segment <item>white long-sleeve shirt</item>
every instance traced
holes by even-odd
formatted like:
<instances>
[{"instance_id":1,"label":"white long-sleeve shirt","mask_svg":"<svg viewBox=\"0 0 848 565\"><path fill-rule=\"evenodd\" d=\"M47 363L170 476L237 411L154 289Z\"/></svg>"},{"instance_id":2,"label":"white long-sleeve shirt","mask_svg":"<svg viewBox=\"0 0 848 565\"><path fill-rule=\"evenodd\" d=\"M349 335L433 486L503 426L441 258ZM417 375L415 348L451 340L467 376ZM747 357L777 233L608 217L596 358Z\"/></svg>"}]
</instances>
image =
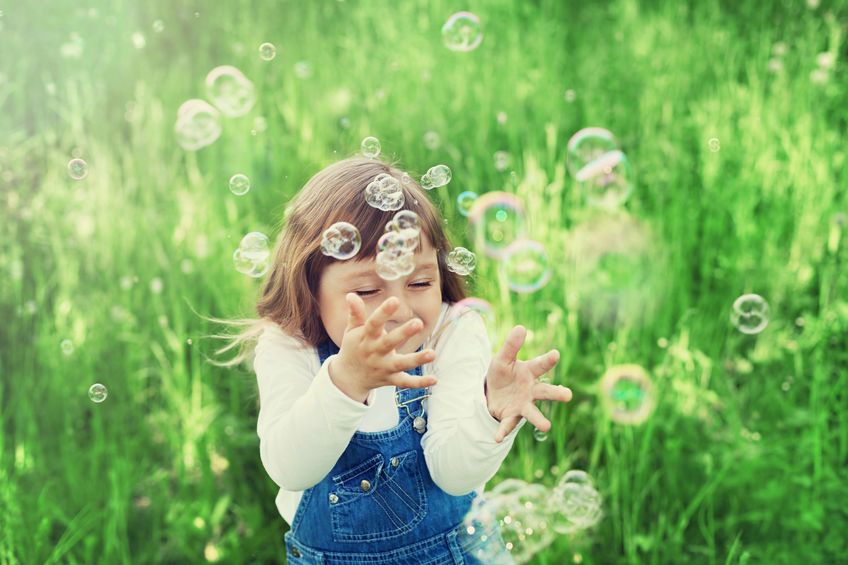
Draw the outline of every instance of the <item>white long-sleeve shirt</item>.
<instances>
[{"instance_id":1,"label":"white long-sleeve shirt","mask_svg":"<svg viewBox=\"0 0 848 565\"><path fill-rule=\"evenodd\" d=\"M306 345L285 333L275 324L269 323L257 343L254 365L259 387L260 407L257 428L262 463L269 475L280 488L276 503L281 516L291 525L303 491L319 483L333 467L356 431L373 432L391 428L399 423L393 385L372 390L365 404L355 401L339 390L329 377L328 366L333 357L321 364L315 346ZM448 494L459 495L480 489L497 471L512 445L519 426L500 444L493 440L499 424L488 412L484 391L484 381L491 359L491 349L484 322L476 312L467 312L452 323L448 318L449 305L443 304L435 334L424 346L435 348L436 360L423 366L423 373L436 375L438 383L431 388L431 395L424 403L428 427L421 440L426 463L434 482Z\"/></svg>"}]
</instances>

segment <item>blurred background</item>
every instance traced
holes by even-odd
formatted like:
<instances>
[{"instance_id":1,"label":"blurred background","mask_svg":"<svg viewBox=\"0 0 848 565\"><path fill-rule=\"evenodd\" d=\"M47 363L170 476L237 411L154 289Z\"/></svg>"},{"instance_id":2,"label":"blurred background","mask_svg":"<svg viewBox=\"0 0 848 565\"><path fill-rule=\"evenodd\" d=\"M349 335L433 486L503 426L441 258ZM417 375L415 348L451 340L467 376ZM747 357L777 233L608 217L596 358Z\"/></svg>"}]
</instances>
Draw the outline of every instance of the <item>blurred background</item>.
<instances>
[{"instance_id":1,"label":"blurred background","mask_svg":"<svg viewBox=\"0 0 848 565\"><path fill-rule=\"evenodd\" d=\"M384 157L418 177L439 163L451 168L451 181L428 192L443 213L453 242L477 254L468 293L484 301L495 346L516 322L529 328L525 359L556 346L563 356L551 379L572 388L575 400L563 407L541 406L555 426L545 437L526 425L492 485L512 479L554 490L568 470L585 470L596 490L589 521L538 541L515 538L523 560L533 563L848 563L848 409L848 276L846 272L846 32L848 8L845 1L507 1L404 1L151 2L46 0L0 4L0 486L0 563L284 563L283 523L274 506L275 487L260 465L256 433L257 393L250 361L226 369L212 364L223 327L207 319L250 316L263 279L234 266L233 254L248 232L277 238L287 202L311 175L335 160L362 153L362 139L376 137ZM619 156L581 175L574 134L586 127L605 128L589 139ZM500 248L504 234L533 240L511 271ZM479 230L465 214L469 199L496 191L502 195L475 209ZM445 31L452 14L473 13ZM229 65L220 84L212 70Z\"/></svg>"}]
</instances>

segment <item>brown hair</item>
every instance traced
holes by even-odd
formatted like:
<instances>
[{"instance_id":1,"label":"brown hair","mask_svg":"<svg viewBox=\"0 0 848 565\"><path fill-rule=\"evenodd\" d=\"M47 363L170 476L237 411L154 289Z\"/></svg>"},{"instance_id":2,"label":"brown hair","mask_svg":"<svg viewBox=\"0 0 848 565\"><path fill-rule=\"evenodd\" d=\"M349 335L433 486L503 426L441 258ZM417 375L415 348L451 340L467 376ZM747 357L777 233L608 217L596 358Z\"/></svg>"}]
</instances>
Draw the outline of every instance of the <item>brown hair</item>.
<instances>
[{"instance_id":1,"label":"brown hair","mask_svg":"<svg viewBox=\"0 0 848 565\"><path fill-rule=\"evenodd\" d=\"M362 245L354 260L375 258L377 242L397 211L382 211L367 203L364 194L366 186L381 174L388 174L400 181L405 201L401 209L414 211L420 218L422 234L426 235L437 252L443 302L454 303L466 297L463 278L447 269L445 259L452 247L445 233L439 212L421 187L401 170L379 160L356 157L337 162L321 170L306 183L290 205L273 256L273 262L255 309L261 320L236 322L251 327L234 338L234 342L219 351L221 353L259 337L261 321L273 321L287 333L309 344L316 345L328 338L321 319L318 306L318 287L323 269L335 259L321 252L322 233L336 222L344 221L355 225L362 236ZM225 364L237 363L246 356L244 350L236 359Z\"/></svg>"}]
</instances>

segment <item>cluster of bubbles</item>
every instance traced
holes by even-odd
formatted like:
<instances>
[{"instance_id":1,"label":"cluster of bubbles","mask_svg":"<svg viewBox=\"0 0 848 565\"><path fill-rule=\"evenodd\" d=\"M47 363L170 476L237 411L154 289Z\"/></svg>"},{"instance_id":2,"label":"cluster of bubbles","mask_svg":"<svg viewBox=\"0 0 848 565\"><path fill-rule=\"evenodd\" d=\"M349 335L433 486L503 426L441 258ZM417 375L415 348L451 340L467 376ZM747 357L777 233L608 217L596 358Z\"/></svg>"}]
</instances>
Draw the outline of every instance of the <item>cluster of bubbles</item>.
<instances>
[{"instance_id":1,"label":"cluster of bubbles","mask_svg":"<svg viewBox=\"0 0 848 565\"><path fill-rule=\"evenodd\" d=\"M250 180L246 175L238 173L232 176L229 181L229 188L232 193L239 196L247 193L250 188Z\"/></svg>"},{"instance_id":2,"label":"cluster of bubbles","mask_svg":"<svg viewBox=\"0 0 848 565\"><path fill-rule=\"evenodd\" d=\"M237 68L230 66L218 66L209 72L205 80L206 92L214 107L202 99L190 99L183 103L177 111L177 118L174 128L178 143L186 150L197 150L214 142L221 135L220 115L235 117L245 115L254 105L256 98L253 83Z\"/></svg>"},{"instance_id":3,"label":"cluster of bubbles","mask_svg":"<svg viewBox=\"0 0 848 565\"><path fill-rule=\"evenodd\" d=\"M395 280L412 272L415 267L414 251L419 245L421 225L419 215L409 210L401 210L395 214L392 220L386 225L385 232L378 241L375 268L377 275L386 280Z\"/></svg>"},{"instance_id":4,"label":"cluster of bubbles","mask_svg":"<svg viewBox=\"0 0 848 565\"><path fill-rule=\"evenodd\" d=\"M259 49L260 58L266 61L270 61L274 59L276 55L276 47L272 43L267 42L260 44Z\"/></svg>"},{"instance_id":5,"label":"cluster of bubbles","mask_svg":"<svg viewBox=\"0 0 848 565\"><path fill-rule=\"evenodd\" d=\"M600 379L600 387L602 404L610 418L617 423L629 425L637 425L643 423L652 413L654 406L653 385L650 377L642 367L634 364L625 364L610 367Z\"/></svg>"},{"instance_id":6,"label":"cluster of bubbles","mask_svg":"<svg viewBox=\"0 0 848 565\"><path fill-rule=\"evenodd\" d=\"M457 247L447 254L446 263L448 270L463 276L470 274L475 269L477 262L475 254L464 247Z\"/></svg>"},{"instance_id":7,"label":"cluster of bubbles","mask_svg":"<svg viewBox=\"0 0 848 565\"><path fill-rule=\"evenodd\" d=\"M441 31L444 44L449 50L465 52L473 50L479 46L483 37L482 30L479 18L474 13L463 11L451 15L442 27Z\"/></svg>"},{"instance_id":8,"label":"cluster of bubbles","mask_svg":"<svg viewBox=\"0 0 848 565\"><path fill-rule=\"evenodd\" d=\"M579 184L588 203L599 208L610 210L617 208L627 200L633 189L629 162L624 154L619 148L616 138L606 129L595 127L581 129L570 138L567 147L567 167Z\"/></svg>"},{"instance_id":9,"label":"cluster of bubbles","mask_svg":"<svg viewBox=\"0 0 848 565\"><path fill-rule=\"evenodd\" d=\"M421 187L427 190L437 187L445 186L450 182L452 175L450 168L445 165L442 164L431 167L421 178Z\"/></svg>"},{"instance_id":10,"label":"cluster of bubbles","mask_svg":"<svg viewBox=\"0 0 848 565\"><path fill-rule=\"evenodd\" d=\"M381 173L375 177L373 181L368 184L364 190L365 199L368 204L383 211L399 210L405 203L405 198L400 181L391 175L386 173Z\"/></svg>"},{"instance_id":11,"label":"cluster of bubbles","mask_svg":"<svg viewBox=\"0 0 848 565\"><path fill-rule=\"evenodd\" d=\"M376 137L368 136L363 139L361 143L361 151L364 156L368 158L376 158L380 154L381 150L381 145L380 141Z\"/></svg>"},{"instance_id":12,"label":"cluster of bubbles","mask_svg":"<svg viewBox=\"0 0 848 565\"><path fill-rule=\"evenodd\" d=\"M582 470L570 470L562 476L553 489L516 479L505 479L490 491L475 498L469 511L464 518L459 540L464 550L484 563L490 564L525 563L554 540L558 534L573 534L597 525L602 516L602 497L594 486L591 477Z\"/></svg>"},{"instance_id":13,"label":"cluster of bubbles","mask_svg":"<svg viewBox=\"0 0 848 565\"><path fill-rule=\"evenodd\" d=\"M347 222L336 222L323 233L321 244L321 250L323 254L339 260L346 260L351 258L357 254L361 247L362 240L358 229L353 225Z\"/></svg>"},{"instance_id":14,"label":"cluster of bubbles","mask_svg":"<svg viewBox=\"0 0 848 565\"><path fill-rule=\"evenodd\" d=\"M242 239L239 246L233 254L233 258L236 269L240 272L254 278L262 277L269 270L271 252L269 239L265 234L258 232L252 232L245 235Z\"/></svg>"},{"instance_id":15,"label":"cluster of bubbles","mask_svg":"<svg viewBox=\"0 0 848 565\"><path fill-rule=\"evenodd\" d=\"M734 302L732 306L731 317L731 321L736 328L741 332L747 334L755 334L759 333L767 326L769 319L769 307L764 298L756 294L745 294L738 297Z\"/></svg>"},{"instance_id":16,"label":"cluster of bubbles","mask_svg":"<svg viewBox=\"0 0 848 565\"><path fill-rule=\"evenodd\" d=\"M108 393L107 389L104 385L99 383L94 383L88 390L88 395L91 401L97 403L101 403L107 399Z\"/></svg>"},{"instance_id":17,"label":"cluster of bubbles","mask_svg":"<svg viewBox=\"0 0 848 565\"><path fill-rule=\"evenodd\" d=\"M75 158L70 160L67 166L69 175L73 179L80 180L86 177L88 173L88 165L83 159Z\"/></svg>"}]
</instances>

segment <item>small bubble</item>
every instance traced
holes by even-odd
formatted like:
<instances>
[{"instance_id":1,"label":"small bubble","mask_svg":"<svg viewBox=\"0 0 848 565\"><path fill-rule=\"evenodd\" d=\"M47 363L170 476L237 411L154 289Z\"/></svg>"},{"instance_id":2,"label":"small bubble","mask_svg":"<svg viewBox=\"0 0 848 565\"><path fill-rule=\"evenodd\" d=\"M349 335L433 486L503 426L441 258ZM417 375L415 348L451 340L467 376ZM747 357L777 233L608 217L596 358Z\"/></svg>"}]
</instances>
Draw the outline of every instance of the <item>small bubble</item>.
<instances>
[{"instance_id":1,"label":"small bubble","mask_svg":"<svg viewBox=\"0 0 848 565\"><path fill-rule=\"evenodd\" d=\"M474 204L478 197L477 194L471 191L464 191L458 195L457 201L458 211L464 216L469 216L469 215Z\"/></svg>"},{"instance_id":2,"label":"small bubble","mask_svg":"<svg viewBox=\"0 0 848 565\"><path fill-rule=\"evenodd\" d=\"M164 29L165 28L164 23L161 19L158 19L153 22L152 27L155 33L161 33Z\"/></svg>"},{"instance_id":3,"label":"small bubble","mask_svg":"<svg viewBox=\"0 0 848 565\"><path fill-rule=\"evenodd\" d=\"M295 76L301 79L306 79L311 77L313 73L312 65L307 61L303 60L295 63L294 68L294 72Z\"/></svg>"},{"instance_id":4,"label":"small bubble","mask_svg":"<svg viewBox=\"0 0 848 565\"><path fill-rule=\"evenodd\" d=\"M720 149L720 142L718 138L713 138L709 139L708 144L710 151L714 152L718 152Z\"/></svg>"},{"instance_id":5,"label":"small bubble","mask_svg":"<svg viewBox=\"0 0 848 565\"><path fill-rule=\"evenodd\" d=\"M469 274L476 268L477 260L475 254L463 247L457 247L448 254L446 260L446 264L449 271L465 276Z\"/></svg>"},{"instance_id":6,"label":"small bubble","mask_svg":"<svg viewBox=\"0 0 848 565\"><path fill-rule=\"evenodd\" d=\"M546 441L548 438L548 432L545 432L535 428L534 433L534 437L537 441L542 442Z\"/></svg>"},{"instance_id":7,"label":"small bubble","mask_svg":"<svg viewBox=\"0 0 848 565\"><path fill-rule=\"evenodd\" d=\"M439 187L447 185L450 181L452 177L452 172L448 166L441 164L432 167L428 170L427 175L432 180L434 187Z\"/></svg>"},{"instance_id":8,"label":"small bubble","mask_svg":"<svg viewBox=\"0 0 848 565\"><path fill-rule=\"evenodd\" d=\"M88 168L87 163L83 160L79 158L74 159L70 160L67 166L69 174L72 178L76 180L80 180L86 177L88 173Z\"/></svg>"},{"instance_id":9,"label":"small bubble","mask_svg":"<svg viewBox=\"0 0 848 565\"><path fill-rule=\"evenodd\" d=\"M495 169L500 172L504 171L510 166L511 162L511 157L509 153L505 151L496 151L493 156Z\"/></svg>"},{"instance_id":10,"label":"small bubble","mask_svg":"<svg viewBox=\"0 0 848 565\"><path fill-rule=\"evenodd\" d=\"M247 193L250 188L250 180L245 174L234 174L229 181L229 188L232 193L239 196Z\"/></svg>"},{"instance_id":11,"label":"small bubble","mask_svg":"<svg viewBox=\"0 0 848 565\"><path fill-rule=\"evenodd\" d=\"M441 31L444 44L449 50L466 52L473 50L479 46L483 37L479 18L471 12L464 11L453 14L446 22L443 26Z\"/></svg>"},{"instance_id":12,"label":"small bubble","mask_svg":"<svg viewBox=\"0 0 848 565\"><path fill-rule=\"evenodd\" d=\"M755 334L759 333L767 326L768 322L769 307L767 302L760 296L756 294L746 294L737 298L732 305L731 320L734 325L743 333L748 334Z\"/></svg>"},{"instance_id":13,"label":"small bubble","mask_svg":"<svg viewBox=\"0 0 848 565\"><path fill-rule=\"evenodd\" d=\"M106 400L108 393L107 389L104 385L99 383L95 383L89 388L88 393L89 397L91 401L97 403L101 403Z\"/></svg>"},{"instance_id":14,"label":"small bubble","mask_svg":"<svg viewBox=\"0 0 848 565\"><path fill-rule=\"evenodd\" d=\"M361 150L363 155L368 158L376 158L380 154L381 148L381 144L379 140L375 137L368 136L364 138L361 143Z\"/></svg>"},{"instance_id":15,"label":"small bubble","mask_svg":"<svg viewBox=\"0 0 848 565\"><path fill-rule=\"evenodd\" d=\"M423 138L423 142L426 148L431 150L435 150L440 146L441 142L439 134L434 131L429 131L424 134Z\"/></svg>"},{"instance_id":16,"label":"small bubble","mask_svg":"<svg viewBox=\"0 0 848 565\"><path fill-rule=\"evenodd\" d=\"M336 222L323 233L321 244L321 250L324 255L330 256L340 260L346 260L351 258L357 254L361 246L361 237L357 228L352 224L345 222Z\"/></svg>"},{"instance_id":17,"label":"small bubble","mask_svg":"<svg viewBox=\"0 0 848 565\"><path fill-rule=\"evenodd\" d=\"M72 354L74 351L74 346L73 342L69 339L61 340L60 346L63 354L67 356Z\"/></svg>"},{"instance_id":18,"label":"small bubble","mask_svg":"<svg viewBox=\"0 0 848 565\"><path fill-rule=\"evenodd\" d=\"M276 48L272 43L266 42L259 45L259 50L260 58L266 61L270 61L275 58L276 54Z\"/></svg>"}]
</instances>

